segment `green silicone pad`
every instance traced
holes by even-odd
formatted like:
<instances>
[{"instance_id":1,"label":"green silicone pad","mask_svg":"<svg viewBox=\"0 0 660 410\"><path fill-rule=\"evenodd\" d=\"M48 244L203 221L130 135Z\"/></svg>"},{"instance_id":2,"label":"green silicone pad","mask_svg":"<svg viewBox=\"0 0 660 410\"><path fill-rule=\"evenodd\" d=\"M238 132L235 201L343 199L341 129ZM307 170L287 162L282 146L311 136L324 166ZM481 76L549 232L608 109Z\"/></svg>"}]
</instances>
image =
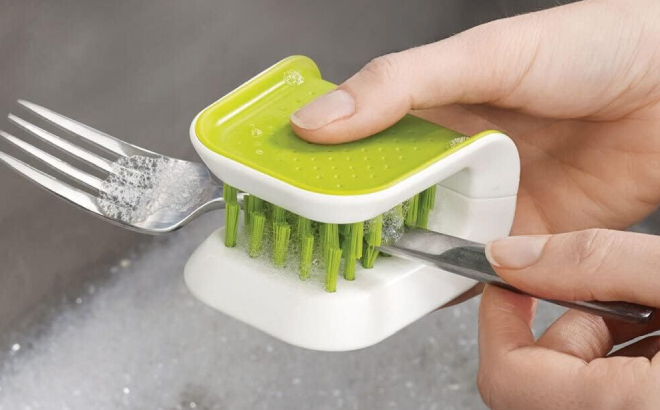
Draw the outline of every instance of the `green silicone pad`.
<instances>
[{"instance_id":1,"label":"green silicone pad","mask_svg":"<svg viewBox=\"0 0 660 410\"><path fill-rule=\"evenodd\" d=\"M408 115L390 128L363 140L334 146L311 144L297 137L290 128L289 119L291 114L314 99L334 89L335 85L322 79L315 63L307 57L294 56L283 60L215 103L201 113L195 126L195 131L200 141L214 152L297 187L313 192L336 195L356 195L380 191L393 185L475 140L478 136L468 139L458 133L416 117Z\"/></svg>"}]
</instances>

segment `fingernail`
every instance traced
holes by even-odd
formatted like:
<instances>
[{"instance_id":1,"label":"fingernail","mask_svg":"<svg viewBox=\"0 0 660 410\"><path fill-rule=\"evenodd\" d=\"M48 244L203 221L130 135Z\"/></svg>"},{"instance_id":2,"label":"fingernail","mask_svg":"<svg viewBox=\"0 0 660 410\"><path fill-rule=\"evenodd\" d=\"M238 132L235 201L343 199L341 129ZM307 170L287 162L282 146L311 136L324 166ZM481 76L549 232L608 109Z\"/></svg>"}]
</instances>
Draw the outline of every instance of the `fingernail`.
<instances>
[{"instance_id":1,"label":"fingernail","mask_svg":"<svg viewBox=\"0 0 660 410\"><path fill-rule=\"evenodd\" d=\"M499 239L488 244L486 248L486 255L489 262L494 266L502 268L515 269L525 268L532 265L538 261L545 246L551 235L539 235L537 236L516 236Z\"/></svg>"},{"instance_id":2,"label":"fingernail","mask_svg":"<svg viewBox=\"0 0 660 410\"><path fill-rule=\"evenodd\" d=\"M355 111L355 102L350 94L343 90L335 90L313 101L293 114L290 119L294 124L301 128L313 130L321 128L334 121L351 116Z\"/></svg>"}]
</instances>

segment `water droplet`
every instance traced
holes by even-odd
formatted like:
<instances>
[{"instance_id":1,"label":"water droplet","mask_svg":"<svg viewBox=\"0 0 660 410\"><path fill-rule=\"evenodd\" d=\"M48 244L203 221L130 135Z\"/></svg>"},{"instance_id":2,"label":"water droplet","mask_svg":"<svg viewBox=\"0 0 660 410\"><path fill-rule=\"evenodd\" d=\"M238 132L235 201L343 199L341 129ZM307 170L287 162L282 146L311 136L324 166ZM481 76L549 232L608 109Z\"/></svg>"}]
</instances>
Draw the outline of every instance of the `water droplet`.
<instances>
[{"instance_id":1,"label":"water droplet","mask_svg":"<svg viewBox=\"0 0 660 410\"><path fill-rule=\"evenodd\" d=\"M21 345L17 343L16 343L12 345L11 349L13 352L17 352L21 349Z\"/></svg>"},{"instance_id":2,"label":"water droplet","mask_svg":"<svg viewBox=\"0 0 660 410\"><path fill-rule=\"evenodd\" d=\"M130 389L128 387L124 387L123 390L122 390L125 395L131 394L130 393Z\"/></svg>"},{"instance_id":3,"label":"water droplet","mask_svg":"<svg viewBox=\"0 0 660 410\"><path fill-rule=\"evenodd\" d=\"M288 85L295 86L299 85L304 83L305 79L304 78L298 71L294 70L289 70L284 73L284 80Z\"/></svg>"},{"instance_id":4,"label":"water droplet","mask_svg":"<svg viewBox=\"0 0 660 410\"><path fill-rule=\"evenodd\" d=\"M262 155L263 153L263 151L261 150L256 150L255 153L259 155Z\"/></svg>"}]
</instances>

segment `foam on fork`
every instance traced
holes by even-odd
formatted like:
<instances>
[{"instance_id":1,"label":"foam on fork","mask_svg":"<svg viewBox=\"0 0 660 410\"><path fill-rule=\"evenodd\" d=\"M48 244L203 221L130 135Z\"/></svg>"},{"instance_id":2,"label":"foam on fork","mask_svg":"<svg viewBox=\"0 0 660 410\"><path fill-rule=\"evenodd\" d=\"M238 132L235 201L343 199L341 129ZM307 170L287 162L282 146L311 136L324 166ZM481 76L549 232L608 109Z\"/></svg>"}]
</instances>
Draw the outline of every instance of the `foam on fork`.
<instances>
[{"instance_id":1,"label":"foam on fork","mask_svg":"<svg viewBox=\"0 0 660 410\"><path fill-rule=\"evenodd\" d=\"M119 158L112 166L113 171L103 182L99 196L98 203L103 213L109 217L131 223L137 223L145 220L151 215L162 210L167 210L175 212L188 210L198 202L197 194L202 188L203 182L193 164L183 161L162 157L131 156Z\"/></svg>"}]
</instances>

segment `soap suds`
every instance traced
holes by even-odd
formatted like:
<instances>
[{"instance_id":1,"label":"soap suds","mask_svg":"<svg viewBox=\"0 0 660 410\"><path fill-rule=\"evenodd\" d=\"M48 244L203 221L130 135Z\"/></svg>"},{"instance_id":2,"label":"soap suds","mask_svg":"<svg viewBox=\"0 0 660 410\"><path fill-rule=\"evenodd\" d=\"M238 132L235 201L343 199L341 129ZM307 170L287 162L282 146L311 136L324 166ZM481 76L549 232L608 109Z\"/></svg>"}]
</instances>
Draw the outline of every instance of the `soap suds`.
<instances>
[{"instance_id":1,"label":"soap suds","mask_svg":"<svg viewBox=\"0 0 660 410\"><path fill-rule=\"evenodd\" d=\"M162 157L154 158L142 156L132 156L119 158L112 166L113 172L103 182L97 202L104 214L111 218L117 219L130 223L142 222L155 213L163 210L175 212L186 211L197 204L199 192L203 189L203 183L194 164L183 161Z\"/></svg>"}]
</instances>

